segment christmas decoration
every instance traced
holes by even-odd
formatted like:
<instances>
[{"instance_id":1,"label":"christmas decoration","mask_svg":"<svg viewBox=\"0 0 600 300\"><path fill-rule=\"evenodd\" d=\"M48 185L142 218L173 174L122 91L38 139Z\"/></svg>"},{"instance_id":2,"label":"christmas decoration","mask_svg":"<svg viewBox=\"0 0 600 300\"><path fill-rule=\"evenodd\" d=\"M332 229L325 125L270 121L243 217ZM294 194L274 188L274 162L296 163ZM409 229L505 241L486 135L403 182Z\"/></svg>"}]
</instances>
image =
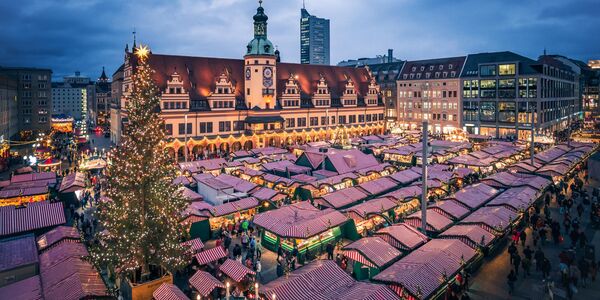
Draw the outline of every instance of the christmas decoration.
<instances>
[{"instance_id":1,"label":"christmas decoration","mask_svg":"<svg viewBox=\"0 0 600 300\"><path fill-rule=\"evenodd\" d=\"M132 91L127 100L128 124L121 145L110 153L111 164L107 166L108 184L105 195L111 200L102 202L99 206L96 215L103 229L97 236L99 243L92 248L92 260L101 267L107 267L114 270L117 275L124 275L134 282L138 280L138 276L145 278L155 271L164 268L171 272L175 271L186 265L188 260L180 243L180 238L183 231L179 223L180 214L186 208L186 201L182 196L177 186L171 183L176 175L176 169L171 159L161 145L164 135L164 124L158 113L159 103L158 88L152 79L153 71L147 62L151 54L147 47L140 46L134 53L136 65L134 69Z\"/></svg>"}]
</instances>

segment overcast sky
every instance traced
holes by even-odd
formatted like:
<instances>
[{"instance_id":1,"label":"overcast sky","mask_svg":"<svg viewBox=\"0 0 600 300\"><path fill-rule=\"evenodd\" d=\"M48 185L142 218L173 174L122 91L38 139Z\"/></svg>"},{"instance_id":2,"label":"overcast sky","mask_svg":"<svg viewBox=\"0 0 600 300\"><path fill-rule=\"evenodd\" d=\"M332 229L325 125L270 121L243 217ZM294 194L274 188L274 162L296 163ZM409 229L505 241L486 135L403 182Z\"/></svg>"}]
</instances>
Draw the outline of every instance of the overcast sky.
<instances>
[{"instance_id":1,"label":"overcast sky","mask_svg":"<svg viewBox=\"0 0 600 300\"><path fill-rule=\"evenodd\" d=\"M394 57L411 60L463 55L470 53L510 50L535 59L546 48L550 54L560 54L586 61L591 58L600 59L600 0L306 0L306 8L311 14L331 20L331 62L335 64L342 60L386 54L388 48L394 48ZM149 44L154 53L233 58L242 58L247 42L252 39L252 17L256 11L257 1L249 0L28 0L24 1L0 1L0 65L45 67L53 69L55 79L79 71L95 79L105 65L109 77L122 62L125 43L131 44L134 25L138 33L138 42ZM299 22L302 0L265 0L263 5L269 18L268 29L269 38L280 50L284 62L299 62Z\"/></svg>"}]
</instances>

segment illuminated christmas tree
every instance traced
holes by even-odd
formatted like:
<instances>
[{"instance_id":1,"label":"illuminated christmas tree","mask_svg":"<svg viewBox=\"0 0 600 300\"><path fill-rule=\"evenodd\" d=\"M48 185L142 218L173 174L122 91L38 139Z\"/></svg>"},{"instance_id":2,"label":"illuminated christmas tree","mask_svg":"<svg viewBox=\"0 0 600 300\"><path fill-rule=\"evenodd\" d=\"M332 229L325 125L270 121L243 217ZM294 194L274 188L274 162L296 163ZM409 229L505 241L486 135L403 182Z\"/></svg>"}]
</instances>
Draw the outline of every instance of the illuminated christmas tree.
<instances>
[{"instance_id":1,"label":"illuminated christmas tree","mask_svg":"<svg viewBox=\"0 0 600 300\"><path fill-rule=\"evenodd\" d=\"M164 124L158 113L159 101L158 88L151 77L154 72L148 64L149 50L145 47L138 47L135 52L137 62L133 78L132 92L128 99L127 109L129 122L121 145L111 153L112 164L107 167L108 183L106 194L110 200L100 204L96 213L101 225L105 230L97 236L100 242L98 246L92 248L92 258L100 266L113 268L118 275L125 275L136 282L139 273L148 275L156 267L161 266L172 272L181 268L187 263L179 239L183 231L179 223L179 216L186 206L186 201L172 181L176 174L176 169L171 159L162 146L164 135Z\"/></svg>"}]
</instances>

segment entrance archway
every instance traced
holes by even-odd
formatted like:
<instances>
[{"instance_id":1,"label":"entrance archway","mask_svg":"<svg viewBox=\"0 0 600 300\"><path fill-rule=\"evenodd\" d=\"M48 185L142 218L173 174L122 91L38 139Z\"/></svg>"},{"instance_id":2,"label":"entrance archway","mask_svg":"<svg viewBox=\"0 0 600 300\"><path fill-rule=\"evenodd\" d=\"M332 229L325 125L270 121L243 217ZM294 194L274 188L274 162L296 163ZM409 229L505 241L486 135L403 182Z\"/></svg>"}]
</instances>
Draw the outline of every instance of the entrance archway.
<instances>
[{"instance_id":1,"label":"entrance archway","mask_svg":"<svg viewBox=\"0 0 600 300\"><path fill-rule=\"evenodd\" d=\"M253 142L250 140L249 140L244 143L243 148L245 150L249 150L253 149Z\"/></svg>"}]
</instances>

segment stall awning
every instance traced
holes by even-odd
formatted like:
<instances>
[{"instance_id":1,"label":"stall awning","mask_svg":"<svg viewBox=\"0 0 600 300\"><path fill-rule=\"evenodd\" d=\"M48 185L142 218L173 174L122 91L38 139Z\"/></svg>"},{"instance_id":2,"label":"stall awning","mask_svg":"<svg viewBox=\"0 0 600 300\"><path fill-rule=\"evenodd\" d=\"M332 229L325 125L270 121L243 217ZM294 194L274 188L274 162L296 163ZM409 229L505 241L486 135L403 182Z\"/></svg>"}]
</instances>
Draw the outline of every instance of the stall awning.
<instances>
[{"instance_id":1,"label":"stall awning","mask_svg":"<svg viewBox=\"0 0 600 300\"><path fill-rule=\"evenodd\" d=\"M200 238L196 238L182 243L181 244L186 250L186 251L190 252L194 254L203 249L204 247L204 245Z\"/></svg>"},{"instance_id":2,"label":"stall awning","mask_svg":"<svg viewBox=\"0 0 600 300\"><path fill-rule=\"evenodd\" d=\"M189 283L198 291L198 293L204 297L208 297L209 294L216 288L225 288L222 282L218 280L209 273L204 271L199 270L189 279Z\"/></svg>"},{"instance_id":3,"label":"stall awning","mask_svg":"<svg viewBox=\"0 0 600 300\"><path fill-rule=\"evenodd\" d=\"M255 272L251 270L239 262L231 259L227 259L220 267L219 269L225 274L237 282L241 282L245 277L247 275L255 275Z\"/></svg>"},{"instance_id":4,"label":"stall awning","mask_svg":"<svg viewBox=\"0 0 600 300\"><path fill-rule=\"evenodd\" d=\"M284 120L281 116L250 116L245 119L245 123L250 124L270 123L281 122L285 121Z\"/></svg>"},{"instance_id":5,"label":"stall awning","mask_svg":"<svg viewBox=\"0 0 600 300\"><path fill-rule=\"evenodd\" d=\"M401 252L389 244L379 237L365 237L342 248L344 255L355 261L359 262L365 265L376 268L381 268L392 262L401 256Z\"/></svg>"},{"instance_id":6,"label":"stall awning","mask_svg":"<svg viewBox=\"0 0 600 300\"><path fill-rule=\"evenodd\" d=\"M199 265L201 266L220 259L223 258L227 257L227 255L222 247L219 246L214 248L203 251L195 255L195 257Z\"/></svg>"},{"instance_id":7,"label":"stall awning","mask_svg":"<svg viewBox=\"0 0 600 300\"><path fill-rule=\"evenodd\" d=\"M154 300L188 300L191 299L187 297L179 288L172 284L168 283L164 283L158 287L153 293L152 295Z\"/></svg>"}]
</instances>

